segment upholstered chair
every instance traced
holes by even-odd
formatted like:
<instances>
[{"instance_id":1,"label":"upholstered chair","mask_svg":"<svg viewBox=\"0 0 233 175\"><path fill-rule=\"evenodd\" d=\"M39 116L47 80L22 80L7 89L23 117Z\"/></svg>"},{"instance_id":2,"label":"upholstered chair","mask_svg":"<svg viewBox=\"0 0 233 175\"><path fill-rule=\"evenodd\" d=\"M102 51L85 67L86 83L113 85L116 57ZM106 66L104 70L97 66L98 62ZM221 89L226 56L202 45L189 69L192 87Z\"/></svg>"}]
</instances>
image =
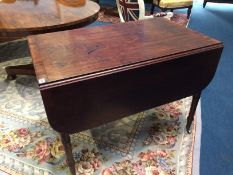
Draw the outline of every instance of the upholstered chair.
<instances>
[{"instance_id":1,"label":"upholstered chair","mask_svg":"<svg viewBox=\"0 0 233 175\"><path fill-rule=\"evenodd\" d=\"M193 3L193 0L153 0L152 6L151 9L151 15L153 14L155 6L156 6L162 10L163 11L169 10L173 11L175 9L188 8L187 13L187 18L189 19L190 16Z\"/></svg>"},{"instance_id":2,"label":"upholstered chair","mask_svg":"<svg viewBox=\"0 0 233 175\"><path fill-rule=\"evenodd\" d=\"M121 22L126 22L130 21L146 19L151 18L153 18L153 15L149 16L145 16L145 5L143 0L116 0L116 2L120 18Z\"/></svg>"}]
</instances>

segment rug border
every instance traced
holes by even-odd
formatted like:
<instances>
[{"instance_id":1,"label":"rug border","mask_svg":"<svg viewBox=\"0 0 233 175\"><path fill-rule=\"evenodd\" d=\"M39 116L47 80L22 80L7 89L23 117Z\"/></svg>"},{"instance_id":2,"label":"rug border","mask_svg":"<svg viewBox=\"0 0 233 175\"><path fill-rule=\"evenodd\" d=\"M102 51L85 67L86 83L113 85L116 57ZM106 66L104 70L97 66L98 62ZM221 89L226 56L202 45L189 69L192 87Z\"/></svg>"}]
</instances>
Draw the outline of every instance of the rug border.
<instances>
[{"instance_id":1,"label":"rug border","mask_svg":"<svg viewBox=\"0 0 233 175\"><path fill-rule=\"evenodd\" d=\"M202 127L201 112L201 101L200 99L196 110L196 129L194 139L193 152L192 150L193 154L192 167L192 175L199 175L200 173L200 156L201 140Z\"/></svg>"}]
</instances>

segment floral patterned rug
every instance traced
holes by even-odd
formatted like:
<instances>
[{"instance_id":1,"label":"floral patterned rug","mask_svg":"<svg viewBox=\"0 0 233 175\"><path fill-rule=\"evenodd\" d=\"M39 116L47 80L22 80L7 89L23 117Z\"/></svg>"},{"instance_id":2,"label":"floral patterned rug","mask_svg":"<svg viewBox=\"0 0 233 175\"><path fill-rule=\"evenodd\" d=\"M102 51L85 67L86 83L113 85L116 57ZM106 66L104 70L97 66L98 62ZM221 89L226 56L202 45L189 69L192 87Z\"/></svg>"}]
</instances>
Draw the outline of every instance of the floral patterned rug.
<instances>
[{"instance_id":1,"label":"floral patterned rug","mask_svg":"<svg viewBox=\"0 0 233 175\"><path fill-rule=\"evenodd\" d=\"M170 175L191 174L195 128L194 126L192 134L187 134L185 130L186 118L190 105L190 97L127 117L117 121L95 128L72 135L73 152L75 159L77 172L81 175ZM24 64L31 61L29 57L27 58L17 59L0 63L0 170L8 174L13 175L69 175L69 171L66 164L63 147L57 133L49 127L38 87L34 77L30 76L20 76L15 80L7 82L4 67L8 65Z\"/></svg>"}]
</instances>

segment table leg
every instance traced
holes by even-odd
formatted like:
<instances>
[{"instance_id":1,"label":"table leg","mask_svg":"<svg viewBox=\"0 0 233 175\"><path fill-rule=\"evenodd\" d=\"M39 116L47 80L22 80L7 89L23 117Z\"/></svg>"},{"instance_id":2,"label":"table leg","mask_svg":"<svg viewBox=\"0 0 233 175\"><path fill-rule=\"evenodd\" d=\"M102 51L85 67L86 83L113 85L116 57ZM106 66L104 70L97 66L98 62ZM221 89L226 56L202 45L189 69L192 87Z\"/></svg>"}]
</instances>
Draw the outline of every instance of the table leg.
<instances>
[{"instance_id":1,"label":"table leg","mask_svg":"<svg viewBox=\"0 0 233 175\"><path fill-rule=\"evenodd\" d=\"M75 163L72 152L72 148L70 140L70 138L69 134L64 133L60 133L61 139L62 142L65 150L67 164L69 168L72 175L76 175L75 164Z\"/></svg>"},{"instance_id":2,"label":"table leg","mask_svg":"<svg viewBox=\"0 0 233 175\"><path fill-rule=\"evenodd\" d=\"M12 80L16 78L16 75L35 75L35 73L34 69L33 64L26 64L28 65L24 65L10 66L6 67L5 70L7 74L7 78L8 80Z\"/></svg>"},{"instance_id":3,"label":"table leg","mask_svg":"<svg viewBox=\"0 0 233 175\"><path fill-rule=\"evenodd\" d=\"M187 118L187 120L186 129L189 134L191 133L190 129L192 122L193 122L196 109L197 106L201 95L201 92L198 93L193 95L193 99L192 100L190 109L189 114Z\"/></svg>"},{"instance_id":4,"label":"table leg","mask_svg":"<svg viewBox=\"0 0 233 175\"><path fill-rule=\"evenodd\" d=\"M203 7L204 9L207 3L207 0L204 0L203 5Z\"/></svg>"}]
</instances>

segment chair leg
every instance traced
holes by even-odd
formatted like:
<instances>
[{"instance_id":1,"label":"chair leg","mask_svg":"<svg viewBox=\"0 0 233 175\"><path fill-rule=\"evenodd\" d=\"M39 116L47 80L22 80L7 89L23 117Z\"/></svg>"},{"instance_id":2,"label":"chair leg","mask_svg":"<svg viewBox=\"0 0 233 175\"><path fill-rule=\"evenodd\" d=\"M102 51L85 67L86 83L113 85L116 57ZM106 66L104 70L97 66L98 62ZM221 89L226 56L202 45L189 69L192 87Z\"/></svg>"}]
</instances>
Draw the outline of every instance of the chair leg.
<instances>
[{"instance_id":1,"label":"chair leg","mask_svg":"<svg viewBox=\"0 0 233 175\"><path fill-rule=\"evenodd\" d=\"M189 19L191 14L192 6L190 6L187 11L187 19Z\"/></svg>"},{"instance_id":2,"label":"chair leg","mask_svg":"<svg viewBox=\"0 0 233 175\"><path fill-rule=\"evenodd\" d=\"M150 14L152 15L154 12L155 6L152 2L151 10Z\"/></svg>"},{"instance_id":3,"label":"chair leg","mask_svg":"<svg viewBox=\"0 0 233 175\"><path fill-rule=\"evenodd\" d=\"M190 109L189 114L187 118L187 120L186 129L189 134L191 133L190 129L192 122L193 122L196 109L197 106L201 95L201 92L198 93L193 95L193 96Z\"/></svg>"}]
</instances>

